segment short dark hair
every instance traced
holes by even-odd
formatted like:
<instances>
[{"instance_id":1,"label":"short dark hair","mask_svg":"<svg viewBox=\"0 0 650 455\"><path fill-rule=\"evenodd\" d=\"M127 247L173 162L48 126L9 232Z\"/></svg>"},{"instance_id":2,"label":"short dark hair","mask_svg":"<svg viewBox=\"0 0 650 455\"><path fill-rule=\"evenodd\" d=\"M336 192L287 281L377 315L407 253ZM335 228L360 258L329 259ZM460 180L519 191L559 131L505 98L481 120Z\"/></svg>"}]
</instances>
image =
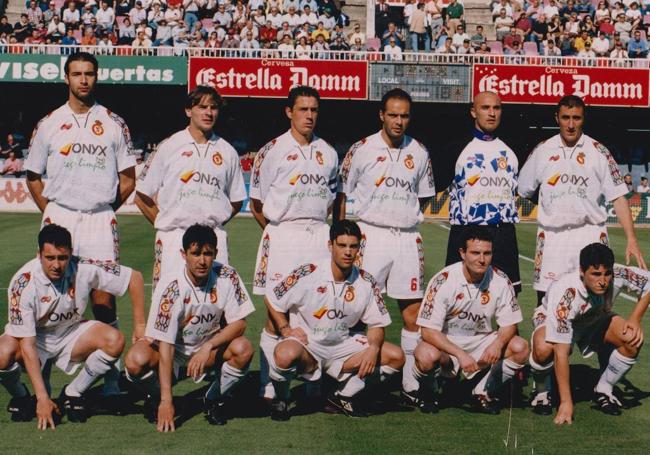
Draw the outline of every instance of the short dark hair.
<instances>
[{"instance_id":1,"label":"short dark hair","mask_svg":"<svg viewBox=\"0 0 650 455\"><path fill-rule=\"evenodd\" d=\"M87 52L75 52L68 57L64 65L64 71L67 76L69 73L69 67L72 62L77 61L83 61L92 63L95 73L99 72L98 71L99 65L97 60L95 56Z\"/></svg>"},{"instance_id":2,"label":"short dark hair","mask_svg":"<svg viewBox=\"0 0 650 455\"><path fill-rule=\"evenodd\" d=\"M45 244L48 243L53 245L58 248L63 247L72 250L72 241L70 232L65 228L56 224L48 224L41 229L38 236L38 240L39 252L42 252Z\"/></svg>"},{"instance_id":3,"label":"short dark hair","mask_svg":"<svg viewBox=\"0 0 650 455\"><path fill-rule=\"evenodd\" d=\"M586 272L590 266L597 268L602 265L608 270L613 269L615 259L612 250L607 246L602 243L592 243L583 248L580 253L580 267L583 272Z\"/></svg>"},{"instance_id":4,"label":"short dark hair","mask_svg":"<svg viewBox=\"0 0 650 455\"><path fill-rule=\"evenodd\" d=\"M559 100L556 110L556 114L560 109L563 105L568 108L574 108L579 107L583 109L583 113L586 109L586 106L583 100L579 97L575 95L566 95Z\"/></svg>"},{"instance_id":5,"label":"short dark hair","mask_svg":"<svg viewBox=\"0 0 650 455\"><path fill-rule=\"evenodd\" d=\"M217 237L213 229L207 225L195 224L187 229L183 235L182 241L183 249L186 252L192 245L196 244L200 250L205 245L210 245L217 249Z\"/></svg>"},{"instance_id":6,"label":"short dark hair","mask_svg":"<svg viewBox=\"0 0 650 455\"><path fill-rule=\"evenodd\" d=\"M345 219L346 220L335 221L330 228L330 241L334 242L339 236L344 235L348 235L356 237L361 242L362 235L361 231L357 223L353 221Z\"/></svg>"},{"instance_id":7,"label":"short dark hair","mask_svg":"<svg viewBox=\"0 0 650 455\"><path fill-rule=\"evenodd\" d=\"M211 97L216 104L219 109L224 105L223 99L219 93L212 87L203 85L199 85L189 92L186 98L185 108L190 109L195 106L199 104L204 97L207 96Z\"/></svg>"},{"instance_id":8,"label":"short dark hair","mask_svg":"<svg viewBox=\"0 0 650 455\"><path fill-rule=\"evenodd\" d=\"M315 88L308 86L296 86L290 90L287 100L286 106L292 109L295 104L298 97L311 97L316 98L320 105L320 97L319 93Z\"/></svg>"},{"instance_id":9,"label":"short dark hair","mask_svg":"<svg viewBox=\"0 0 650 455\"><path fill-rule=\"evenodd\" d=\"M466 251L469 240L475 240L486 241L492 243L494 239L492 234L488 230L483 228L479 226L471 226L467 229L466 229L462 236L462 249Z\"/></svg>"},{"instance_id":10,"label":"short dark hair","mask_svg":"<svg viewBox=\"0 0 650 455\"><path fill-rule=\"evenodd\" d=\"M404 90L399 88L395 88L390 90L384 94L381 100L381 112L385 112L388 100L393 99L401 99L406 101L410 104L412 104L412 99L410 95Z\"/></svg>"}]
</instances>

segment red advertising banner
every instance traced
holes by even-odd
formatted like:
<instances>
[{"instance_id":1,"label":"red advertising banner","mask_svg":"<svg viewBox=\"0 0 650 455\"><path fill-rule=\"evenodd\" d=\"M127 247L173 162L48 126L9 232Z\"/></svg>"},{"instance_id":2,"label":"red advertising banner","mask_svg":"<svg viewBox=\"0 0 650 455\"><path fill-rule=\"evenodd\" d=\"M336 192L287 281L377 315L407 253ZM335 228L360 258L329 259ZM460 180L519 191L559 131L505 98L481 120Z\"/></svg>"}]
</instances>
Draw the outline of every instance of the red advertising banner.
<instances>
[{"instance_id":1,"label":"red advertising banner","mask_svg":"<svg viewBox=\"0 0 650 455\"><path fill-rule=\"evenodd\" d=\"M190 90L199 85L209 85L217 89L221 95L236 97L258 97L285 98L292 87L299 85L307 85L317 89L322 98L367 100L368 64L364 61L300 60L272 59L207 58L203 57L189 57L188 84Z\"/></svg>"},{"instance_id":2,"label":"red advertising banner","mask_svg":"<svg viewBox=\"0 0 650 455\"><path fill-rule=\"evenodd\" d=\"M556 104L562 96L573 94L579 96L589 105L648 107L650 103L650 71L646 69L579 67L473 64L472 96L482 91L492 91L499 94L503 102L518 103Z\"/></svg>"}]
</instances>

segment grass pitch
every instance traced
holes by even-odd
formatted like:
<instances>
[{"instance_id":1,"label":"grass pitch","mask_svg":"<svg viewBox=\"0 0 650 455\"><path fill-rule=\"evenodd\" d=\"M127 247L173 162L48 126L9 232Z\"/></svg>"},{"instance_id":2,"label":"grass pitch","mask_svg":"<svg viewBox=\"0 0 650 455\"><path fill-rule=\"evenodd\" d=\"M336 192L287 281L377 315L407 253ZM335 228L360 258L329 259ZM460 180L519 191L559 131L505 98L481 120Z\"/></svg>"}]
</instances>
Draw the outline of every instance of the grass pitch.
<instances>
[{"instance_id":1,"label":"grass pitch","mask_svg":"<svg viewBox=\"0 0 650 455\"><path fill-rule=\"evenodd\" d=\"M621 389L629 407L620 417L611 417L590 409L588 393L598 374L596 360L573 359L572 378L577 399L574 426L555 428L551 417L540 417L523 407L505 408L499 416L487 416L470 413L465 406L446 407L437 415L423 415L419 411L393 406L389 412L364 419L356 419L321 413L293 417L288 423L278 423L263 415L255 404L257 357L253 360L252 377L238 392L242 399L235 403L236 417L223 427L210 427L195 406L200 395L190 380L174 386L174 395L179 398L177 412L185 410L180 427L172 434L157 434L154 427L145 421L140 412L140 403L136 403L131 414L121 417L102 415L93 416L84 424L71 424L65 420L55 431L37 432L35 423L12 423L4 409L9 399L5 390L0 388L0 453L159 453L169 450L179 453L309 453L418 453L440 451L451 453L520 453L537 454L565 452L594 454L615 451L619 453L647 453L650 438L646 430L650 423L650 358L647 352L642 351L638 364L632 369ZM40 215L2 214L0 218L0 289L0 306L7 307L7 285L14 272L35 254ZM148 284L151 280L153 253L153 229L141 216L121 216L120 221L122 263L142 271ZM238 270L250 291L256 253L261 231L252 218L237 218L228 225L231 264ZM531 287L535 224L521 224L518 229L523 289L520 299L525 318L520 327L523 336L529 337L531 329L530 319L535 303L535 294ZM427 280L444 265L448 232L440 222L421 226L425 247ZM253 296L257 310L248 320L247 336L256 346L265 316L261 299ZM399 345L400 317L395 304L389 299L388 303L394 323L387 329L387 339ZM131 314L128 299L122 298L118 304L121 328L130 338ZM621 228L611 228L610 240L620 262L626 241ZM58 397L61 387L71 380L55 369L52 376L53 395ZM646 259L650 259L650 230L638 230L637 234ZM625 317L631 310L633 303L619 298L615 310ZM7 310L0 311L0 324L6 324ZM643 325L647 332L649 325L646 318Z\"/></svg>"}]
</instances>

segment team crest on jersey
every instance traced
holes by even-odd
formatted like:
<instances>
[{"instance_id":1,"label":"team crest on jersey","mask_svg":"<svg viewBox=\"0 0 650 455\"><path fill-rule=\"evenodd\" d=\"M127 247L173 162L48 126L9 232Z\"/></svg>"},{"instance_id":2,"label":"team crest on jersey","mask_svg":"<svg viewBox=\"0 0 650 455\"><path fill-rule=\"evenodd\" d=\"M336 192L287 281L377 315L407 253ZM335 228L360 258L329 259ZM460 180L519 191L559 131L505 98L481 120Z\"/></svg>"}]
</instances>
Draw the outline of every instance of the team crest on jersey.
<instances>
[{"instance_id":1,"label":"team crest on jersey","mask_svg":"<svg viewBox=\"0 0 650 455\"><path fill-rule=\"evenodd\" d=\"M241 285L241 282L237 273L234 268L224 265L222 265L219 271L219 277L229 279L233 288L236 300L239 306L243 304L247 301L247 296L244 291ZM215 295L216 293L216 287L215 289Z\"/></svg>"},{"instance_id":2,"label":"team crest on jersey","mask_svg":"<svg viewBox=\"0 0 650 455\"><path fill-rule=\"evenodd\" d=\"M188 157L188 158L192 156L193 155L193 151L192 150L188 150L181 153L181 156L184 157Z\"/></svg>"},{"instance_id":3,"label":"team crest on jersey","mask_svg":"<svg viewBox=\"0 0 650 455\"><path fill-rule=\"evenodd\" d=\"M220 166L223 164L223 159L221 154L219 153L221 152L217 152L212 156L212 160L215 165Z\"/></svg>"},{"instance_id":4,"label":"team crest on jersey","mask_svg":"<svg viewBox=\"0 0 650 455\"><path fill-rule=\"evenodd\" d=\"M261 248L261 255L258 267L256 271L254 282L254 286L264 288L266 285L267 271L268 259L270 244L270 238L267 232L263 238Z\"/></svg>"},{"instance_id":5,"label":"team crest on jersey","mask_svg":"<svg viewBox=\"0 0 650 455\"><path fill-rule=\"evenodd\" d=\"M366 243L366 239L365 234L362 234L360 244L359 250L356 256L354 261L354 265L359 268L361 268L363 263L363 257L365 249Z\"/></svg>"},{"instance_id":6,"label":"team crest on jersey","mask_svg":"<svg viewBox=\"0 0 650 455\"><path fill-rule=\"evenodd\" d=\"M73 144L74 143L69 143L60 148L59 152L60 152L61 155L68 156L71 151Z\"/></svg>"},{"instance_id":7,"label":"team crest on jersey","mask_svg":"<svg viewBox=\"0 0 650 455\"><path fill-rule=\"evenodd\" d=\"M152 278L153 282L153 289L154 291L160 279L161 267L161 263L163 246L162 242L159 238L155 243L154 250L154 257L153 274Z\"/></svg>"},{"instance_id":8,"label":"team crest on jersey","mask_svg":"<svg viewBox=\"0 0 650 455\"><path fill-rule=\"evenodd\" d=\"M312 273L317 267L313 264L305 264L297 268L275 287L273 291L277 299L281 299L300 279Z\"/></svg>"},{"instance_id":9,"label":"team crest on jersey","mask_svg":"<svg viewBox=\"0 0 650 455\"><path fill-rule=\"evenodd\" d=\"M421 314L422 319L430 319L433 313L434 298L436 294L440 288L446 281L448 277L448 272L446 271L437 275L430 284L427 292L424 299L424 303L422 307Z\"/></svg>"},{"instance_id":10,"label":"team crest on jersey","mask_svg":"<svg viewBox=\"0 0 650 455\"><path fill-rule=\"evenodd\" d=\"M210 300L211 304L216 304L218 300L218 298L216 286L210 290Z\"/></svg>"},{"instance_id":11,"label":"team crest on jersey","mask_svg":"<svg viewBox=\"0 0 650 455\"><path fill-rule=\"evenodd\" d=\"M107 261L97 260L86 258L80 258L78 262L79 264L83 264L92 265L97 267L103 270L108 273L110 273L116 276L120 276L121 270L120 265L112 261Z\"/></svg>"},{"instance_id":12,"label":"team crest on jersey","mask_svg":"<svg viewBox=\"0 0 650 455\"><path fill-rule=\"evenodd\" d=\"M594 142L593 144L596 149L605 157L607 161L610 174L615 185L623 184L623 179L620 173L617 165L611 154L607 148L603 145L598 142Z\"/></svg>"},{"instance_id":13,"label":"team crest on jersey","mask_svg":"<svg viewBox=\"0 0 650 455\"><path fill-rule=\"evenodd\" d=\"M163 293L161 299L157 316L154 324L154 328L162 332L167 332L171 318L171 311L174 304L180 295L179 290L178 281L174 279L168 286Z\"/></svg>"},{"instance_id":14,"label":"team crest on jersey","mask_svg":"<svg viewBox=\"0 0 650 455\"><path fill-rule=\"evenodd\" d=\"M266 144L258 153L254 162L253 169L252 182L253 186L259 186L260 182L260 172L263 161L265 157L268 152L276 143L276 139L274 139Z\"/></svg>"},{"instance_id":15,"label":"team crest on jersey","mask_svg":"<svg viewBox=\"0 0 650 455\"><path fill-rule=\"evenodd\" d=\"M97 120L96 120L94 124L92 125L91 129L93 133L97 136L99 136L103 135L104 131L103 125L102 125L101 121Z\"/></svg>"},{"instance_id":16,"label":"team crest on jersey","mask_svg":"<svg viewBox=\"0 0 650 455\"><path fill-rule=\"evenodd\" d=\"M322 152L318 151L316 151L315 156L316 156L316 160L319 165L323 165L324 164L324 160L323 157Z\"/></svg>"},{"instance_id":17,"label":"team crest on jersey","mask_svg":"<svg viewBox=\"0 0 650 455\"><path fill-rule=\"evenodd\" d=\"M23 325L23 320L19 304L20 305L21 296L25 288L28 284L31 278L31 274L27 272L20 275L12 284L10 291L9 319L12 325Z\"/></svg>"},{"instance_id":18,"label":"team crest on jersey","mask_svg":"<svg viewBox=\"0 0 650 455\"><path fill-rule=\"evenodd\" d=\"M558 323L557 328L557 333L569 333L570 330L567 322L570 312L571 304L575 298L576 294L576 288L567 288L560 301L556 310L556 315Z\"/></svg>"},{"instance_id":19,"label":"team crest on jersey","mask_svg":"<svg viewBox=\"0 0 650 455\"><path fill-rule=\"evenodd\" d=\"M410 154L409 154L405 157L404 162L405 167L409 170L413 170L414 169L414 165L413 156Z\"/></svg>"},{"instance_id":20,"label":"team crest on jersey","mask_svg":"<svg viewBox=\"0 0 650 455\"><path fill-rule=\"evenodd\" d=\"M584 165L585 163L585 154L582 152L581 152L576 156L576 160L579 164Z\"/></svg>"},{"instance_id":21,"label":"team crest on jersey","mask_svg":"<svg viewBox=\"0 0 650 455\"><path fill-rule=\"evenodd\" d=\"M481 292L480 303L482 305L487 305L490 301L490 295L489 290L485 290Z\"/></svg>"},{"instance_id":22,"label":"team crest on jersey","mask_svg":"<svg viewBox=\"0 0 650 455\"><path fill-rule=\"evenodd\" d=\"M497 160L497 167L502 170L505 170L507 167L507 159L504 157L499 157Z\"/></svg>"},{"instance_id":23,"label":"team crest on jersey","mask_svg":"<svg viewBox=\"0 0 650 455\"><path fill-rule=\"evenodd\" d=\"M60 130L68 130L72 127L72 123L65 123L60 126Z\"/></svg>"},{"instance_id":24,"label":"team crest on jersey","mask_svg":"<svg viewBox=\"0 0 650 455\"><path fill-rule=\"evenodd\" d=\"M349 285L346 289L344 296L344 303L348 303L352 302L355 298L355 289L353 286Z\"/></svg>"},{"instance_id":25,"label":"team crest on jersey","mask_svg":"<svg viewBox=\"0 0 650 455\"><path fill-rule=\"evenodd\" d=\"M543 231L537 236L536 245L536 249L534 263L534 276L533 280L537 283L540 281L541 269L543 257L543 252L545 241L545 235Z\"/></svg>"},{"instance_id":26,"label":"team crest on jersey","mask_svg":"<svg viewBox=\"0 0 650 455\"><path fill-rule=\"evenodd\" d=\"M419 289L424 289L424 277L425 273L424 258L424 252L423 243L421 237L417 237L416 240L416 247L418 255L418 260L419 282L418 280Z\"/></svg>"},{"instance_id":27,"label":"team crest on jersey","mask_svg":"<svg viewBox=\"0 0 650 455\"><path fill-rule=\"evenodd\" d=\"M116 218L113 218L110 224L113 243L114 257L116 262L119 262L120 257L119 242L119 234L117 222Z\"/></svg>"},{"instance_id":28,"label":"team crest on jersey","mask_svg":"<svg viewBox=\"0 0 650 455\"><path fill-rule=\"evenodd\" d=\"M363 270L360 270L360 275L365 281L369 282L372 288L373 295L380 314L384 315L388 313L385 303L381 294L381 290L373 276Z\"/></svg>"}]
</instances>

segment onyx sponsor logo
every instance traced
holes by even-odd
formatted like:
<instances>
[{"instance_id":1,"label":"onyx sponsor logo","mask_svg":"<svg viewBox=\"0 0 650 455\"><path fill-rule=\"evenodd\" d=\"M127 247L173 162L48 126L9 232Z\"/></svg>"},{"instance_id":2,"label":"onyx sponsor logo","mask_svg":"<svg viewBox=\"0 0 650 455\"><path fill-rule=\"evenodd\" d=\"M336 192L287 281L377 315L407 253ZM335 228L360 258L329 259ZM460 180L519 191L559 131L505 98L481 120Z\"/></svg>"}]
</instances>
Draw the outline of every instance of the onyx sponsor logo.
<instances>
[{"instance_id":1,"label":"onyx sponsor logo","mask_svg":"<svg viewBox=\"0 0 650 455\"><path fill-rule=\"evenodd\" d=\"M470 311L466 311L455 311L450 314L447 319L450 319L455 317L461 320L466 320L479 323L483 322L487 320L486 314L475 314Z\"/></svg>"},{"instance_id":2,"label":"onyx sponsor logo","mask_svg":"<svg viewBox=\"0 0 650 455\"><path fill-rule=\"evenodd\" d=\"M322 175L314 174L302 173L304 174L297 174L290 179L289 182L292 186L299 182L304 185L314 185L312 184L326 186L327 184L326 178Z\"/></svg>"},{"instance_id":3,"label":"onyx sponsor logo","mask_svg":"<svg viewBox=\"0 0 650 455\"><path fill-rule=\"evenodd\" d=\"M336 309L328 309L325 305L313 313L313 315L316 319L323 319L321 318L326 317L331 320L342 319L347 317L342 310Z\"/></svg>"},{"instance_id":4,"label":"onyx sponsor logo","mask_svg":"<svg viewBox=\"0 0 650 455\"><path fill-rule=\"evenodd\" d=\"M89 144L79 143L70 143L60 148L60 153L65 156L68 156L71 152L77 154L84 154L102 156L106 157L106 152L108 147L104 145Z\"/></svg>"},{"instance_id":5,"label":"onyx sponsor logo","mask_svg":"<svg viewBox=\"0 0 650 455\"><path fill-rule=\"evenodd\" d=\"M470 186L474 186L478 183L479 186L484 187L510 187L511 184L509 179L505 177L498 176L492 177L482 177L478 175L475 175L467 179L467 181Z\"/></svg>"},{"instance_id":6,"label":"onyx sponsor logo","mask_svg":"<svg viewBox=\"0 0 650 455\"><path fill-rule=\"evenodd\" d=\"M194 325L199 324L209 324L214 322L216 318L217 317L213 314L209 314L205 315L195 315L191 318L190 323L190 324Z\"/></svg>"},{"instance_id":7,"label":"onyx sponsor logo","mask_svg":"<svg viewBox=\"0 0 650 455\"><path fill-rule=\"evenodd\" d=\"M568 184L576 186L587 187L589 184L589 177L571 174L561 173L556 173L548 179L547 183L552 186L554 186L559 182L563 184Z\"/></svg>"},{"instance_id":8,"label":"onyx sponsor logo","mask_svg":"<svg viewBox=\"0 0 650 455\"><path fill-rule=\"evenodd\" d=\"M70 320L75 319L80 317L80 316L76 308L71 311L58 313L54 312L48 316L48 320L52 322L56 322Z\"/></svg>"},{"instance_id":9,"label":"onyx sponsor logo","mask_svg":"<svg viewBox=\"0 0 650 455\"><path fill-rule=\"evenodd\" d=\"M380 178L375 181L376 187L384 186L388 188L395 188L404 189L409 192L413 192L413 187L411 182L406 180L401 179L396 177L387 177L382 175Z\"/></svg>"},{"instance_id":10,"label":"onyx sponsor logo","mask_svg":"<svg viewBox=\"0 0 650 455\"><path fill-rule=\"evenodd\" d=\"M208 174L197 171L192 170L181 174L180 179L182 182L186 184L191 181L202 184L206 184L221 189L221 184L218 177Z\"/></svg>"}]
</instances>

